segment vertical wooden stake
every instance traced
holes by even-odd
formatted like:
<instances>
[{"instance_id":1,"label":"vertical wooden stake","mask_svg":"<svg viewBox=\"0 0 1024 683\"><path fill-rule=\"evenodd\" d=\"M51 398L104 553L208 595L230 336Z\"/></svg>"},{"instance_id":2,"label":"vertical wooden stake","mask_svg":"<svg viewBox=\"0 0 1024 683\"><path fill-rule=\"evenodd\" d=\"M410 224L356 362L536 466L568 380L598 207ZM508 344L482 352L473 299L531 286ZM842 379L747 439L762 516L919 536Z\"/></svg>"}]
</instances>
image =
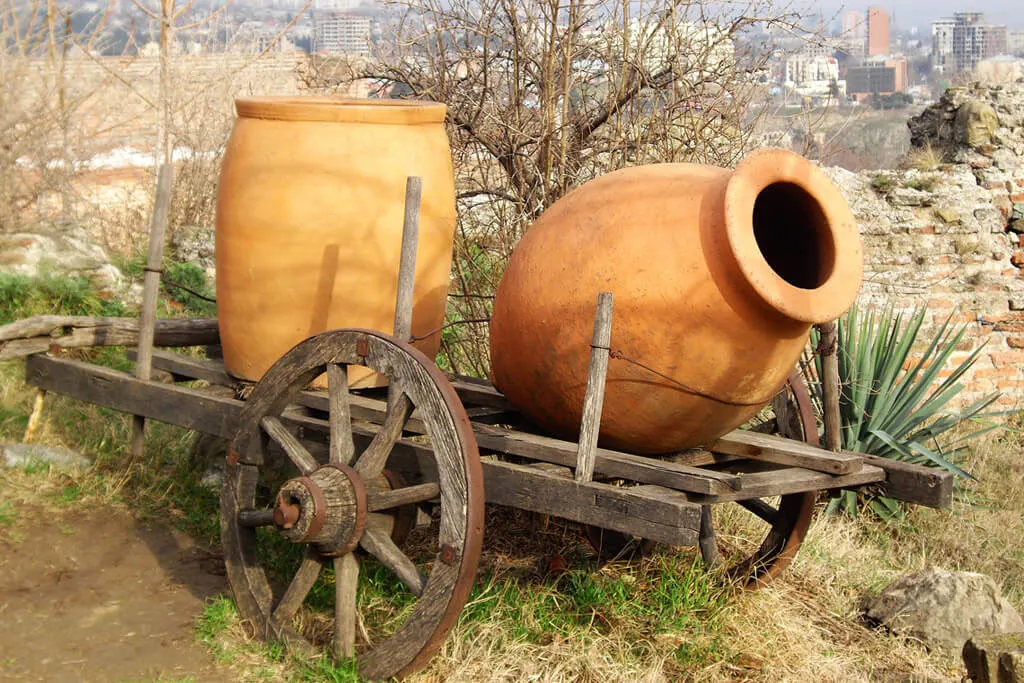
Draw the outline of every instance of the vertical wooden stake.
<instances>
[{"instance_id":1,"label":"vertical wooden stake","mask_svg":"<svg viewBox=\"0 0 1024 683\"><path fill-rule=\"evenodd\" d=\"M591 348L589 367L578 445L575 479L578 483L586 483L592 479L604 397L610 349L610 342L614 299L611 292L601 292L598 296Z\"/></svg>"},{"instance_id":2,"label":"vertical wooden stake","mask_svg":"<svg viewBox=\"0 0 1024 683\"><path fill-rule=\"evenodd\" d=\"M29 418L23 440L24 443L29 443L35 440L35 437L41 423L42 414L44 406L44 400L47 392L43 389L37 389L33 405L33 408Z\"/></svg>"},{"instance_id":3,"label":"vertical wooden stake","mask_svg":"<svg viewBox=\"0 0 1024 683\"><path fill-rule=\"evenodd\" d=\"M822 354L822 393L825 447L836 452L841 449L841 423L839 393L838 356L838 330L835 322L818 325L820 337L819 348Z\"/></svg>"},{"instance_id":4,"label":"vertical wooden stake","mask_svg":"<svg viewBox=\"0 0 1024 683\"><path fill-rule=\"evenodd\" d=\"M405 208L397 291L395 309L394 336L404 342L409 341L411 334L416 262L418 242L418 227L422 187L421 177L409 176L407 180L405 199Z\"/></svg>"},{"instance_id":5,"label":"vertical wooden stake","mask_svg":"<svg viewBox=\"0 0 1024 683\"><path fill-rule=\"evenodd\" d=\"M721 556L718 549L717 540L713 525L711 508L711 504L705 504L701 506L701 514L699 534L699 545L702 557L707 567L712 568L719 566L721 563Z\"/></svg>"},{"instance_id":6,"label":"vertical wooden stake","mask_svg":"<svg viewBox=\"0 0 1024 683\"><path fill-rule=\"evenodd\" d=\"M144 277L142 308L140 318L136 365L136 375L140 380L149 381L151 374L153 341L155 332L157 299L162 268L163 243L168 221L169 206L172 186L172 165L166 161L159 169L154 209L151 217L148 254ZM143 416L136 415L133 419L132 437L130 455L133 460L140 458L143 454L145 420Z\"/></svg>"}]
</instances>

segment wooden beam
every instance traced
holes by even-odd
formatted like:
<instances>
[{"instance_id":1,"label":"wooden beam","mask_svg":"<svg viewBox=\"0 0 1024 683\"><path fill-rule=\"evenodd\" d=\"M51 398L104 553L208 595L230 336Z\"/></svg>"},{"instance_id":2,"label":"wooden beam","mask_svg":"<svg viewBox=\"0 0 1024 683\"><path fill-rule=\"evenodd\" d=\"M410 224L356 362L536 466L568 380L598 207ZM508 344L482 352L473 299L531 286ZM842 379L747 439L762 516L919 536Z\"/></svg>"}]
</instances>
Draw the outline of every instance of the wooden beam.
<instances>
[{"instance_id":1,"label":"wooden beam","mask_svg":"<svg viewBox=\"0 0 1024 683\"><path fill-rule=\"evenodd\" d=\"M742 474L743 488L739 491L707 496L690 495L689 499L696 503L713 503L731 501L837 488L847 488L884 481L886 473L882 468L871 465L865 465L855 473L844 475L831 475L802 468L786 467Z\"/></svg>"},{"instance_id":2,"label":"wooden beam","mask_svg":"<svg viewBox=\"0 0 1024 683\"><path fill-rule=\"evenodd\" d=\"M783 465L788 465L838 475L850 474L859 470L863 466L863 461L859 454L848 452L831 452L802 442L745 430L735 430L722 437L707 449L713 452Z\"/></svg>"}]
</instances>

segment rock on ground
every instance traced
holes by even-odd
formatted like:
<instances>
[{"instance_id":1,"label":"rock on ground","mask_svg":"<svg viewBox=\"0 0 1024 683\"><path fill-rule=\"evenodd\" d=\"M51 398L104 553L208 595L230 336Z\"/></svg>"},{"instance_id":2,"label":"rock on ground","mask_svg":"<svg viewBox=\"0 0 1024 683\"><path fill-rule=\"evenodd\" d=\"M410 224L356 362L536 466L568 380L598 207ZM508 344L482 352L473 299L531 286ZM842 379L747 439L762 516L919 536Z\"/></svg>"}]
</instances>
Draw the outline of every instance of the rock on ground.
<instances>
[{"instance_id":1,"label":"rock on ground","mask_svg":"<svg viewBox=\"0 0 1024 683\"><path fill-rule=\"evenodd\" d=\"M14 468L26 466L36 462L48 464L54 467L65 469L86 468L92 465L88 458L74 451L64 448L48 446L37 444L13 443L0 443L0 467Z\"/></svg>"},{"instance_id":2,"label":"rock on ground","mask_svg":"<svg viewBox=\"0 0 1024 683\"><path fill-rule=\"evenodd\" d=\"M959 651L969 638L982 634L999 634L1024 630L1024 621L1012 605L1003 598L998 587L992 579L980 573L950 571L938 568L931 568L902 578L885 588L881 594L868 602L865 616L869 621L885 626L894 632L915 637L929 645Z\"/></svg>"}]
</instances>

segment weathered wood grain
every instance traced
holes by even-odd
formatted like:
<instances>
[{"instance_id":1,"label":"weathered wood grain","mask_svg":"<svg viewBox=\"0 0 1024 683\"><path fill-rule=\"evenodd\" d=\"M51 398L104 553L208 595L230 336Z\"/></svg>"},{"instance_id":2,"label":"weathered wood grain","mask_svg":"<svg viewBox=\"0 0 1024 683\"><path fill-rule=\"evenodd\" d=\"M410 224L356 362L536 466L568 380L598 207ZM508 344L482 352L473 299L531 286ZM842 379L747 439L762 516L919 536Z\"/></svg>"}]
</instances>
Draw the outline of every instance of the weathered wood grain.
<instances>
[{"instance_id":1,"label":"weathered wood grain","mask_svg":"<svg viewBox=\"0 0 1024 683\"><path fill-rule=\"evenodd\" d=\"M0 328L0 361L17 359L48 351L53 346L61 348L81 348L99 346L135 346L139 339L140 320L136 318L102 318L51 316L41 316L16 322ZM176 319L157 319L155 326L153 345L171 347L219 344L219 333L216 319ZM24 336L26 331L33 336Z\"/></svg>"},{"instance_id":2,"label":"weathered wood grain","mask_svg":"<svg viewBox=\"0 0 1024 683\"><path fill-rule=\"evenodd\" d=\"M602 291L598 296L588 371L577 450L576 481L582 483L590 481L593 476L595 458L605 391L605 383L608 365L614 301L612 293Z\"/></svg>"},{"instance_id":3,"label":"weathered wood grain","mask_svg":"<svg viewBox=\"0 0 1024 683\"><path fill-rule=\"evenodd\" d=\"M725 435L707 448L713 452L808 469L838 475L850 474L860 469L864 462L859 454L848 452L830 452L802 442L750 431L736 430Z\"/></svg>"},{"instance_id":4,"label":"weathered wood grain","mask_svg":"<svg viewBox=\"0 0 1024 683\"><path fill-rule=\"evenodd\" d=\"M777 469L742 474L743 488L739 491L707 496L690 495L692 502L711 503L766 497L834 488L846 488L879 482L885 479L886 473L882 468L871 465L864 465L859 471L846 475L830 475L825 473L794 467L781 467Z\"/></svg>"}]
</instances>

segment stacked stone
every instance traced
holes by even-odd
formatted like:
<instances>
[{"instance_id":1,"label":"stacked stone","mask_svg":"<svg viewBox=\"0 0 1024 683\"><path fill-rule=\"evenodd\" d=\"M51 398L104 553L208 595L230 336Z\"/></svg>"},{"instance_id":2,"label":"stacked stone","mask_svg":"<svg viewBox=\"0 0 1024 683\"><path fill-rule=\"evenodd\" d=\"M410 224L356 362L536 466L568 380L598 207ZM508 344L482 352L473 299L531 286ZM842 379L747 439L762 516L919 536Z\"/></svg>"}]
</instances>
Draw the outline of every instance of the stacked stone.
<instances>
[{"instance_id":1,"label":"stacked stone","mask_svg":"<svg viewBox=\"0 0 1024 683\"><path fill-rule=\"evenodd\" d=\"M866 270L861 302L865 304L889 303L904 311L924 303L929 309L928 326L933 330L949 317L969 325L962 351L953 358L958 362L985 341L985 348L967 381L966 402L998 389L1003 406L1017 405L1024 397L1024 112L1024 80L1009 86L980 86L949 89L937 102L909 121L912 145L919 150L931 148L932 156L917 152L923 160L935 155L934 169L918 162L917 168L854 173L839 169L827 169L848 200L859 222L865 247Z\"/></svg>"}]
</instances>

